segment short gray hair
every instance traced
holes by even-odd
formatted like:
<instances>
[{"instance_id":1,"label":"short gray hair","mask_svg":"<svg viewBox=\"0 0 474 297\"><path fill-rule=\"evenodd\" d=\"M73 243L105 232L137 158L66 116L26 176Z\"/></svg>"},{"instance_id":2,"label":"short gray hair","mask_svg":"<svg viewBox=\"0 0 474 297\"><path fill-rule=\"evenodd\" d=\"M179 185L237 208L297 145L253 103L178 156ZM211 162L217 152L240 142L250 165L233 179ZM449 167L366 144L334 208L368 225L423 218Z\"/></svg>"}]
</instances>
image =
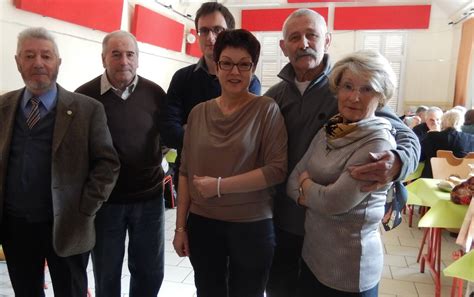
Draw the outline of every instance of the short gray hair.
<instances>
[{"instance_id":1,"label":"short gray hair","mask_svg":"<svg viewBox=\"0 0 474 297\"><path fill-rule=\"evenodd\" d=\"M49 31L42 27L31 27L33 28L28 28L19 33L18 37L16 54L18 55L21 53L23 42L28 39L41 39L49 41L53 44L53 48L54 52L59 59L59 51L55 39L51 33Z\"/></svg>"},{"instance_id":2,"label":"short gray hair","mask_svg":"<svg viewBox=\"0 0 474 297\"><path fill-rule=\"evenodd\" d=\"M369 50L362 50L353 53L345 57L335 64L329 77L329 85L331 90L336 93L344 72L347 70L357 75L367 78L371 86L381 97L379 104L381 106L385 105L388 100L392 97L396 86L396 76L388 60L377 51Z\"/></svg>"},{"instance_id":3,"label":"short gray hair","mask_svg":"<svg viewBox=\"0 0 474 297\"><path fill-rule=\"evenodd\" d=\"M293 19L296 18L304 16L310 17L310 18L314 19L317 24L323 28L325 34L326 32L327 34L327 27L325 19L318 13L316 11L309 9L305 8L301 8L291 13L286 19L283 24L282 33L283 31L283 37L286 38L288 22Z\"/></svg>"},{"instance_id":4,"label":"short gray hair","mask_svg":"<svg viewBox=\"0 0 474 297\"><path fill-rule=\"evenodd\" d=\"M137 56L138 56L139 52L138 45L136 38L134 35L127 31L121 30L117 30L107 34L104 38L102 44L102 54L105 54L107 50L107 46L110 39L113 38L127 37L131 39L134 42Z\"/></svg>"},{"instance_id":5,"label":"short gray hair","mask_svg":"<svg viewBox=\"0 0 474 297\"><path fill-rule=\"evenodd\" d=\"M464 121L463 117L462 112L456 109L452 109L447 111L446 111L443 115L441 119L441 129L444 130L448 128L453 128L457 130L458 131L460 131L461 127L462 126Z\"/></svg>"},{"instance_id":6,"label":"short gray hair","mask_svg":"<svg viewBox=\"0 0 474 297\"><path fill-rule=\"evenodd\" d=\"M429 114L437 113L441 113L441 115L443 114L443 110L440 108L436 106L433 106L429 108L426 113Z\"/></svg>"},{"instance_id":7,"label":"short gray hair","mask_svg":"<svg viewBox=\"0 0 474 297\"><path fill-rule=\"evenodd\" d=\"M419 105L421 106L418 106L415 112L417 114L422 112L426 112L428 109L428 107L424 105Z\"/></svg>"}]
</instances>

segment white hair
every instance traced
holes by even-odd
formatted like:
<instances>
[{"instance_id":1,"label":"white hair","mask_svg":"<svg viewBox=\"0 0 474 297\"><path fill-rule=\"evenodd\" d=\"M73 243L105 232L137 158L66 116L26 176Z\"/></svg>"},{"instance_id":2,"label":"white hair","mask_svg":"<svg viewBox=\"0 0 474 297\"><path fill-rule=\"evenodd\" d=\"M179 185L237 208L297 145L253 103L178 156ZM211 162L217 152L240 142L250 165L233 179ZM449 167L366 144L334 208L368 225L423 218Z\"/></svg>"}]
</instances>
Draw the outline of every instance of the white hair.
<instances>
[{"instance_id":1,"label":"white hair","mask_svg":"<svg viewBox=\"0 0 474 297\"><path fill-rule=\"evenodd\" d=\"M18 37L17 48L16 54L19 55L21 52L23 44L24 41L28 39L41 39L49 41L53 44L53 48L54 52L59 59L59 51L57 45L53 36L49 31L42 27L34 27L32 28L28 28L19 33Z\"/></svg>"},{"instance_id":2,"label":"white hair","mask_svg":"<svg viewBox=\"0 0 474 297\"><path fill-rule=\"evenodd\" d=\"M327 33L327 26L325 20L320 14L313 10L305 8L301 8L291 13L286 19L283 24L282 33L283 33L283 37L286 38L287 34L288 24L290 20L300 17L305 16L312 18L317 24L320 28L322 28L324 33Z\"/></svg>"}]
</instances>

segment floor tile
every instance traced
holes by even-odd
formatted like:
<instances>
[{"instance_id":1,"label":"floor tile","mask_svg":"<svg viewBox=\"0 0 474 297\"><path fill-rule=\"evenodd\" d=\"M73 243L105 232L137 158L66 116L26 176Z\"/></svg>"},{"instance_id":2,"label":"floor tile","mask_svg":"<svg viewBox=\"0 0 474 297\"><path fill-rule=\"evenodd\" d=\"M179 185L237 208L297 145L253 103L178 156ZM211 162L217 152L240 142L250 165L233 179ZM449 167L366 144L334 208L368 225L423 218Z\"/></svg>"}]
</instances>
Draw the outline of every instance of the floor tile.
<instances>
[{"instance_id":1,"label":"floor tile","mask_svg":"<svg viewBox=\"0 0 474 297\"><path fill-rule=\"evenodd\" d=\"M393 255L406 256L410 256L417 255L419 248L413 247L399 246L387 244L385 244L386 253L389 254Z\"/></svg>"},{"instance_id":2,"label":"floor tile","mask_svg":"<svg viewBox=\"0 0 474 297\"><path fill-rule=\"evenodd\" d=\"M191 273L192 269L190 268L184 267L180 267L167 265L166 267L165 265L165 273L164 280L169 281L180 283L184 281L189 274Z\"/></svg>"},{"instance_id":3,"label":"floor tile","mask_svg":"<svg viewBox=\"0 0 474 297\"><path fill-rule=\"evenodd\" d=\"M402 281L413 282L432 284L434 283L432 278L429 272L425 270L425 273L420 273L418 269L411 268L407 267L397 267L391 266L390 268L392 273L393 279Z\"/></svg>"},{"instance_id":4,"label":"floor tile","mask_svg":"<svg viewBox=\"0 0 474 297\"><path fill-rule=\"evenodd\" d=\"M407 263L405 257L403 256L386 254L384 256L384 265L396 266L401 267L407 267Z\"/></svg>"},{"instance_id":5,"label":"floor tile","mask_svg":"<svg viewBox=\"0 0 474 297\"><path fill-rule=\"evenodd\" d=\"M381 279L379 290L380 294L390 294L398 296L410 296L408 295L414 296L418 296L418 294L415 286L413 282L410 282L397 280Z\"/></svg>"}]
</instances>

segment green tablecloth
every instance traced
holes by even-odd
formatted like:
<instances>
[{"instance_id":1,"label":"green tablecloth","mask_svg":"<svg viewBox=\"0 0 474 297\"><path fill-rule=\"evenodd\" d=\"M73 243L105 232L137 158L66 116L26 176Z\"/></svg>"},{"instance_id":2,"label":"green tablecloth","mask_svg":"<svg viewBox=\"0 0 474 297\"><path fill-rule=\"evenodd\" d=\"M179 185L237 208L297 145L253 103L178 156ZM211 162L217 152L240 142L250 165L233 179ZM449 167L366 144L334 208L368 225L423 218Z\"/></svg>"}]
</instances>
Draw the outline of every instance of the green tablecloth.
<instances>
[{"instance_id":1,"label":"green tablecloth","mask_svg":"<svg viewBox=\"0 0 474 297\"><path fill-rule=\"evenodd\" d=\"M437 186L440 180L436 179L424 178L420 178L406 186L408 193L408 197L407 204L414 205L426 206L431 207L435 204L440 200L450 200L450 193L439 190Z\"/></svg>"},{"instance_id":2,"label":"green tablecloth","mask_svg":"<svg viewBox=\"0 0 474 297\"><path fill-rule=\"evenodd\" d=\"M450 200L439 200L436 204L432 205L428 211L420 220L418 225L419 227L436 228L461 228L463 221L465 215L468 209L468 205L460 205L452 203Z\"/></svg>"},{"instance_id":3,"label":"green tablecloth","mask_svg":"<svg viewBox=\"0 0 474 297\"><path fill-rule=\"evenodd\" d=\"M406 182L414 180L420 177L424 168L425 163L423 162L419 162L419 164L416 170L406 177L404 181L406 181Z\"/></svg>"},{"instance_id":4,"label":"green tablecloth","mask_svg":"<svg viewBox=\"0 0 474 297\"><path fill-rule=\"evenodd\" d=\"M168 163L175 163L175 161L177 157L177 151L174 149L170 149L165 156L166 159Z\"/></svg>"},{"instance_id":5,"label":"green tablecloth","mask_svg":"<svg viewBox=\"0 0 474 297\"><path fill-rule=\"evenodd\" d=\"M474 282L474 250L473 250L466 254L454 262L443 270L443 272L446 276L458 278Z\"/></svg>"}]
</instances>

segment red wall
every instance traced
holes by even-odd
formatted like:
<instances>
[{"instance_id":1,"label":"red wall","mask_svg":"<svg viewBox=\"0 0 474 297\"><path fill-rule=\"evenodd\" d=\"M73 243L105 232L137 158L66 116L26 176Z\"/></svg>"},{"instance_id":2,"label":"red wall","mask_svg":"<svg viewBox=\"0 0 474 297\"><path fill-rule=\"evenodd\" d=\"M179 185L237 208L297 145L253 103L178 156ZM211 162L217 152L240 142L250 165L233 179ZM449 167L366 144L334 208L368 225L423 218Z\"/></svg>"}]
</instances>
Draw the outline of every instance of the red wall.
<instances>
[{"instance_id":1,"label":"red wall","mask_svg":"<svg viewBox=\"0 0 474 297\"><path fill-rule=\"evenodd\" d=\"M82 0L78 1L64 0L13 0L16 8L51 17L90 28L107 32L111 32L120 29L123 6L123 0Z\"/></svg>"},{"instance_id":2,"label":"red wall","mask_svg":"<svg viewBox=\"0 0 474 297\"><path fill-rule=\"evenodd\" d=\"M190 32L190 34L192 34L196 37L196 41L192 44L186 42L186 54L196 57L200 58L202 55L199 45L199 41L198 39L199 37L195 29L191 29Z\"/></svg>"},{"instance_id":3,"label":"red wall","mask_svg":"<svg viewBox=\"0 0 474 297\"><path fill-rule=\"evenodd\" d=\"M175 21L169 18L155 12L140 5L135 5L135 10L132 22L131 32L136 36L137 40L168 49L181 52L182 44L184 36L184 24Z\"/></svg>"},{"instance_id":4,"label":"red wall","mask_svg":"<svg viewBox=\"0 0 474 297\"><path fill-rule=\"evenodd\" d=\"M429 28L430 13L431 5L421 5L417 6L396 6L352 7L336 7L334 15L334 30L360 30L383 29L425 29Z\"/></svg>"},{"instance_id":5,"label":"red wall","mask_svg":"<svg viewBox=\"0 0 474 297\"><path fill-rule=\"evenodd\" d=\"M334 30L367 30L404 29L425 29L429 28L430 15L431 5L416 5L412 6L382 6L360 7L335 7L334 20ZM289 14L296 10L296 9L268 9L242 10L242 28L252 31L281 31L283 23ZM328 22L328 7L310 8L321 14ZM315 2L314 0L288 0L289 3L306 2ZM318 0L317 2L323 2L323 0ZM339 2L334 0L328 2Z\"/></svg>"},{"instance_id":6,"label":"red wall","mask_svg":"<svg viewBox=\"0 0 474 297\"><path fill-rule=\"evenodd\" d=\"M366 2L369 0L289 0L286 2L291 3L306 3L313 2L311 3L317 2L315 3L326 2L330 2L328 3L335 2Z\"/></svg>"},{"instance_id":7,"label":"red wall","mask_svg":"<svg viewBox=\"0 0 474 297\"><path fill-rule=\"evenodd\" d=\"M296 8L289 9L268 9L246 10L242 10L242 28L246 29L250 31L281 31L283 23L289 14L296 10ZM322 8L309 8L314 10L323 16L327 23L328 17L328 10L327 6Z\"/></svg>"}]
</instances>

